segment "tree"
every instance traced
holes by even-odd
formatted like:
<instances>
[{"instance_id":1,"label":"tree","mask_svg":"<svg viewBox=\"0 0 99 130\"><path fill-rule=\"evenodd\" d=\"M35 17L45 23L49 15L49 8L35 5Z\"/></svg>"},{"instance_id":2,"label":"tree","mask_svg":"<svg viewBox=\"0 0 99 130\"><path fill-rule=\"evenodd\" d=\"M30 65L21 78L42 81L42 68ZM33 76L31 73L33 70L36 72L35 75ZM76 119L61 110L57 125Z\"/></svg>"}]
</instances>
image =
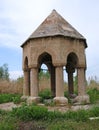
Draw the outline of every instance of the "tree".
<instances>
[{"instance_id":1,"label":"tree","mask_svg":"<svg viewBox=\"0 0 99 130\"><path fill-rule=\"evenodd\" d=\"M48 71L44 72L42 69L39 74L39 79L49 79L50 77L50 75Z\"/></svg>"},{"instance_id":2,"label":"tree","mask_svg":"<svg viewBox=\"0 0 99 130\"><path fill-rule=\"evenodd\" d=\"M9 80L9 75L8 68L8 64L2 64L4 65L0 67L0 79L5 80Z\"/></svg>"}]
</instances>

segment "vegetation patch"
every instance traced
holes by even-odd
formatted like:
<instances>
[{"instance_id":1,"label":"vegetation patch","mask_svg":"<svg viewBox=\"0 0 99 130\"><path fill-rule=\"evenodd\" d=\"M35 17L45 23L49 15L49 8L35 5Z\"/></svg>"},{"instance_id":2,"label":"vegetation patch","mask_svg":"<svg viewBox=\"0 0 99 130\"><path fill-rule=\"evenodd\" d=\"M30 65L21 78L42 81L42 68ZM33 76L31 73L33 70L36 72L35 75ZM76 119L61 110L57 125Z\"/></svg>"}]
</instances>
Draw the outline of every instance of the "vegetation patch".
<instances>
[{"instance_id":1,"label":"vegetation patch","mask_svg":"<svg viewBox=\"0 0 99 130\"><path fill-rule=\"evenodd\" d=\"M13 110L9 112L6 112L2 110L0 110L0 130L23 130L24 127L24 130L30 130L28 129L34 130L35 127L35 130L71 130L92 130L90 129L98 130L99 126L99 119L97 120L92 120L94 121L89 120L89 117L98 117L99 115L99 107L94 107L91 109L87 110L69 111L62 113L58 111L49 111L46 107L42 106L40 106L33 104L28 106L25 102L23 105L18 108L13 108Z\"/></svg>"},{"instance_id":2,"label":"vegetation patch","mask_svg":"<svg viewBox=\"0 0 99 130\"><path fill-rule=\"evenodd\" d=\"M98 102L99 100L99 89L97 88L90 88L87 92L87 93L90 97L90 102L93 104Z\"/></svg>"},{"instance_id":3,"label":"vegetation patch","mask_svg":"<svg viewBox=\"0 0 99 130\"><path fill-rule=\"evenodd\" d=\"M39 96L41 97L41 102L44 102L45 99L52 99L52 95L51 90L47 89L45 89L39 92Z\"/></svg>"},{"instance_id":4,"label":"vegetation patch","mask_svg":"<svg viewBox=\"0 0 99 130\"><path fill-rule=\"evenodd\" d=\"M17 94L0 94L0 104L3 103L11 102L18 103L21 101L21 95Z\"/></svg>"}]
</instances>

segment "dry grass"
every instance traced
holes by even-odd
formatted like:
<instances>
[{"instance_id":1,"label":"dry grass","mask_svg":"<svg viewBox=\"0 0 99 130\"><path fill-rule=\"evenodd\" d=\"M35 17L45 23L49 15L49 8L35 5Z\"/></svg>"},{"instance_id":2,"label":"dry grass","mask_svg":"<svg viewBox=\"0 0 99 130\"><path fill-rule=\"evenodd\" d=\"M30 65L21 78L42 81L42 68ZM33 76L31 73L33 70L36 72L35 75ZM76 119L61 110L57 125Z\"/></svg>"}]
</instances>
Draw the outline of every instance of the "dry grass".
<instances>
[{"instance_id":1,"label":"dry grass","mask_svg":"<svg viewBox=\"0 0 99 130\"><path fill-rule=\"evenodd\" d=\"M22 94L23 88L23 79L21 78L18 79L20 80L9 80L11 81L4 80L0 80L0 93L15 93ZM49 89L50 90L51 89L51 85L50 78L43 77L42 79L39 79L39 91L41 91L45 89ZM94 88L98 88L96 89L99 90L99 82L94 79L91 79L87 85L87 90ZM68 85L65 81L64 83L64 90L67 91L68 91Z\"/></svg>"},{"instance_id":2,"label":"dry grass","mask_svg":"<svg viewBox=\"0 0 99 130\"><path fill-rule=\"evenodd\" d=\"M42 78L44 79L39 80L39 91L41 91L45 89L50 89L51 88L50 85L50 79Z\"/></svg>"},{"instance_id":3,"label":"dry grass","mask_svg":"<svg viewBox=\"0 0 99 130\"><path fill-rule=\"evenodd\" d=\"M22 91L23 87L22 89L23 83L24 82L12 81L0 80L0 93L13 93L14 94L15 93L22 94Z\"/></svg>"}]
</instances>

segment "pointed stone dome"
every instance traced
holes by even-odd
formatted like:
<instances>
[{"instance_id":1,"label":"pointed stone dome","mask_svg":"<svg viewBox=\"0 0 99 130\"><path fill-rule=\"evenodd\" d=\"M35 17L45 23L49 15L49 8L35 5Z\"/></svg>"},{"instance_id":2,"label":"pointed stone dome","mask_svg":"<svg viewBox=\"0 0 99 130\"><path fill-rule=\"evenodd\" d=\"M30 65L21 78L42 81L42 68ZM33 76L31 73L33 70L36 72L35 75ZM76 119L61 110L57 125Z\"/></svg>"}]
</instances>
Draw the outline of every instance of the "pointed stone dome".
<instances>
[{"instance_id":1,"label":"pointed stone dome","mask_svg":"<svg viewBox=\"0 0 99 130\"><path fill-rule=\"evenodd\" d=\"M41 24L30 36L26 41L28 41L30 39L45 37L54 36L61 36L68 37L76 39L81 39L85 41L85 45L87 48L86 40L73 26L72 28L72 24L71 26L61 15L56 12L56 10L53 10L51 13ZM25 44L24 42L22 46Z\"/></svg>"}]
</instances>

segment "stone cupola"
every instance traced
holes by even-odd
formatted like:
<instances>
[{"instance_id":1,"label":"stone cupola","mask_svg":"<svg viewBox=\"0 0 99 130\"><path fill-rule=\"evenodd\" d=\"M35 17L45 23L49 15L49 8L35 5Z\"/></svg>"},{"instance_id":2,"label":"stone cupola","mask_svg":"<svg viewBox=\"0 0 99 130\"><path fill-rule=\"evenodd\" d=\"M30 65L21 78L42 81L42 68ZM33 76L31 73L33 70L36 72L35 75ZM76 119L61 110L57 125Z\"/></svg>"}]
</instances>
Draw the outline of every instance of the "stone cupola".
<instances>
[{"instance_id":1,"label":"stone cupola","mask_svg":"<svg viewBox=\"0 0 99 130\"><path fill-rule=\"evenodd\" d=\"M68 100L65 96L64 98L63 75L63 67L67 68L66 69L66 73L68 74L68 93L70 97L70 98L74 98L75 102L81 103L84 102L88 103L89 101L89 97L86 93L85 78L86 62L85 49L87 46L86 39L59 14L54 10L52 12L41 24L29 37L21 46L23 49L23 62L24 80L23 93L23 97L26 98L29 103L36 102L39 100L38 94L39 90L39 84L38 75L42 64L44 64L47 66L50 73L51 86L51 90L54 97L53 101L57 104L68 104ZM76 70L77 72L77 78L78 86L77 91L78 89L78 95L75 95L74 93L73 74Z\"/></svg>"}]
</instances>

